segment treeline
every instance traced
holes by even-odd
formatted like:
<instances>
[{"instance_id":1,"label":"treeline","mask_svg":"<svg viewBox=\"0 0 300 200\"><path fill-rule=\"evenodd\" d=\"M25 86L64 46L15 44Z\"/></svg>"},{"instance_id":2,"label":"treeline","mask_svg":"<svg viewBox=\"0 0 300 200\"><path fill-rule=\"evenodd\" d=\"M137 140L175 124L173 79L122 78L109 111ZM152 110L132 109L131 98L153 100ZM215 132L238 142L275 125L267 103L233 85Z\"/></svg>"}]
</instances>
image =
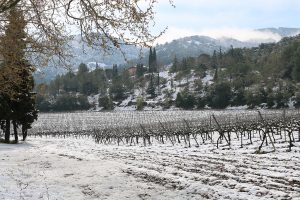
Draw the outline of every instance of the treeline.
<instances>
[{"instance_id":1,"label":"treeline","mask_svg":"<svg viewBox=\"0 0 300 200\"><path fill-rule=\"evenodd\" d=\"M89 104L88 96L100 94L98 95L102 97L98 99L108 98L111 101L116 101L123 100L133 88L133 84L128 71L124 70L119 72L117 65L113 65L112 69L105 69L97 67L94 71L89 71L87 65L82 63L79 66L77 73L71 71L64 75L57 76L55 80L51 81L50 84L41 84L36 87L36 90L38 94L36 99L37 109L44 112L51 111L61 111L82 110L86 110L94 106Z\"/></svg>"},{"instance_id":2,"label":"treeline","mask_svg":"<svg viewBox=\"0 0 300 200\"><path fill-rule=\"evenodd\" d=\"M90 104L88 100L91 96L99 95L98 105L105 110L111 110L132 94L136 102L128 102L127 106L134 105L140 110L150 101L157 103L147 106L160 106L166 109L174 107L186 109L201 109L206 108L221 109L231 106L248 106L248 108L262 107L267 108L283 108L291 106L300 107L300 91L299 87L300 75L300 36L292 38L286 38L275 44L263 44L258 47L248 49L232 48L225 52L221 49L217 50L211 55L203 54L197 57L187 57L180 60L175 57L171 67L164 66L164 69L176 75L169 80L159 77L159 72L163 67L159 66L155 48L149 50L148 68L139 63L133 68L121 70L115 65L110 69L97 68L90 72L85 64L81 64L77 72L69 72L65 75L59 76L48 85L43 84L36 87L37 93L37 108L42 111L55 111L86 110L95 106ZM179 88L180 92L176 95L174 94ZM135 95L138 90L139 96Z\"/></svg>"},{"instance_id":3,"label":"treeline","mask_svg":"<svg viewBox=\"0 0 300 200\"><path fill-rule=\"evenodd\" d=\"M97 66L95 70L90 71L85 63L79 65L77 72L70 71L64 75L58 76L48 84L40 84L35 88L37 93L36 104L37 109L43 112L56 111L62 111L85 110L96 107L96 105L91 105L88 98L95 95L98 95L98 106L103 108L105 110L112 110L117 105L121 104L123 100L129 96L134 94L134 89L143 89L145 94L149 94L153 98L157 96L157 89L160 81L161 81L158 75L158 68L155 48L150 48L149 55L149 60L148 67L146 67L142 64L138 64L134 67L125 69L114 65L110 68L103 69ZM139 104L137 109L141 109L145 104L143 98L139 98ZM148 74L147 77L143 75Z\"/></svg>"},{"instance_id":4,"label":"treeline","mask_svg":"<svg viewBox=\"0 0 300 200\"><path fill-rule=\"evenodd\" d=\"M276 44L263 44L258 47L249 49L238 49L231 48L228 52L214 51L213 56L207 55L202 55L196 58L191 57L185 58L179 61L175 57L171 71L176 73L179 78L186 76L193 70L195 74L202 78L206 77L208 70L213 75L213 84L207 85L203 85L201 81L197 80L193 83L195 86L192 92L188 87L177 95L176 102L176 106L187 109L196 107L201 109L206 106L218 109L226 108L228 106L241 106L246 105L250 108L258 107L273 108L283 108L291 106L299 107L300 101L300 89L299 85L300 77L300 36L290 38L286 38Z\"/></svg>"}]
</instances>

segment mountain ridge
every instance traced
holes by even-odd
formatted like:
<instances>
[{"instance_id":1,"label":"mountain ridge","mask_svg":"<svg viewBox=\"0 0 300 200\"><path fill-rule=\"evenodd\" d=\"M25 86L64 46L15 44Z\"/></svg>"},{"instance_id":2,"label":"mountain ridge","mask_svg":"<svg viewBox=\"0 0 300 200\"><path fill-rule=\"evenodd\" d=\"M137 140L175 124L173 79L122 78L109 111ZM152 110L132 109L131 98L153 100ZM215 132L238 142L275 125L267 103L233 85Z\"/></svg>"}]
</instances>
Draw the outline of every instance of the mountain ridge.
<instances>
[{"instance_id":1,"label":"mountain ridge","mask_svg":"<svg viewBox=\"0 0 300 200\"><path fill-rule=\"evenodd\" d=\"M262 43L270 43L277 42L271 39L242 41L228 37L222 37L217 39L207 36L202 36L196 35L176 39L170 42L167 42L156 46L158 60L159 64L164 65L170 64L173 60L175 56L179 59L190 56L195 57L204 54L212 54L214 50L220 51L218 50L227 51L231 46L234 48L249 48L258 46ZM108 54L100 49L90 47L84 42L82 40L79 35L76 35L72 41L68 44L72 47L71 52L74 56L70 64L74 67L71 69L75 72L80 63L85 63L93 67L94 63L101 63L101 65L109 68L114 64L129 66L140 62L147 65L148 61L148 50L133 46L121 46L122 51L125 53L125 58L131 62L126 61L120 50L114 49ZM57 68L49 67L37 70L40 72L35 75L37 82L47 82L55 78L59 74L66 73L67 70L58 66ZM256 31L267 32L278 35L281 37L287 37L294 36L300 33L300 28L286 28L281 27L277 28L268 28L256 29ZM141 52L145 56L142 58L138 58Z\"/></svg>"}]
</instances>

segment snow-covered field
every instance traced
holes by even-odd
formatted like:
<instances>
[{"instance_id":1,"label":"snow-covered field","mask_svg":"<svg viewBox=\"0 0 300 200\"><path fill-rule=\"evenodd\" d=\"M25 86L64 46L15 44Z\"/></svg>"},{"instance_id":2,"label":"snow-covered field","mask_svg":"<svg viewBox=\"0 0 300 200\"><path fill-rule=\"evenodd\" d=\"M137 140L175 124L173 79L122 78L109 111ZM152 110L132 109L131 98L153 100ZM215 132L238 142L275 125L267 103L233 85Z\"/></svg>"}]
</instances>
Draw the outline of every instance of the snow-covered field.
<instances>
[{"instance_id":1,"label":"snow-covered field","mask_svg":"<svg viewBox=\"0 0 300 200\"><path fill-rule=\"evenodd\" d=\"M69 138L65 139L49 138L29 138L26 142L16 145L10 145L0 144L0 199L102 199L116 200L127 199L300 199L300 148L298 142L291 152L286 152L287 143L277 143L277 152L265 154L254 154L257 145L248 145L240 149L238 144L233 144L232 149L217 149L211 144L204 144L199 147L187 148L183 146L175 146L155 144L149 147L104 145L95 144L93 140L87 138L81 139Z\"/></svg>"}]
</instances>

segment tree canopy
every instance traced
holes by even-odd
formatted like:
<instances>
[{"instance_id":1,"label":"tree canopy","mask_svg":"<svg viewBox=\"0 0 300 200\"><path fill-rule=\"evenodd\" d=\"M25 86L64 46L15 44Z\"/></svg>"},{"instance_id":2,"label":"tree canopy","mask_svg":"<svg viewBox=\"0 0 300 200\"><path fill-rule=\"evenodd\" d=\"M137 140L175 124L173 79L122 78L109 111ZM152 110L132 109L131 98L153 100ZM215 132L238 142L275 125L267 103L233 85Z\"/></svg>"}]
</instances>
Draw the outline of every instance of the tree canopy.
<instances>
[{"instance_id":1,"label":"tree canopy","mask_svg":"<svg viewBox=\"0 0 300 200\"><path fill-rule=\"evenodd\" d=\"M8 17L10 9L17 8L24 13L24 19L26 22L25 30L27 34L25 39L26 41L26 58L30 61L33 66L46 66L51 61L57 64L67 66L68 60L71 56L68 50L68 41L73 38L74 33L80 33L84 42L95 48L100 48L108 51L112 48L117 48L121 50L120 45L137 45L142 47L151 45L160 35L164 33L165 29L157 34L151 33L151 28L155 25L154 20L155 13L154 9L159 0L136 0L132 1L126 0L120 1L114 0L110 1L104 0L0 0L0 31L0 35L4 33L5 27L9 21ZM6 92L4 87L0 87L0 92ZM171 5L173 4L172 0L169 0Z\"/></svg>"}]
</instances>

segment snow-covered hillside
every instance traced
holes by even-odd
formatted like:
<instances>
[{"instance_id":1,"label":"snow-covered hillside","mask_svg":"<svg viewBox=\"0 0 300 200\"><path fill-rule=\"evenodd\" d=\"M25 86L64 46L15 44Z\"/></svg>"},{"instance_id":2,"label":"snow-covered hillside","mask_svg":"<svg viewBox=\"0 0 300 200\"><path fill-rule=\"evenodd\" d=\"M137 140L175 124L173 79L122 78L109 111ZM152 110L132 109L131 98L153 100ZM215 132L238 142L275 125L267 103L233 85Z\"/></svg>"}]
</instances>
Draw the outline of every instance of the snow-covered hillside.
<instances>
[{"instance_id":1,"label":"snow-covered hillside","mask_svg":"<svg viewBox=\"0 0 300 200\"><path fill-rule=\"evenodd\" d=\"M172 98L169 100L175 101L178 93L182 91L187 87L192 93L195 89L195 81L201 80L203 86L207 86L213 84L213 76L214 72L210 70L206 71L204 77L201 77L194 72L193 70L188 74L181 77L176 77L179 73L169 73L169 66L167 66L165 70L160 72L159 75L160 79L163 80L160 84L159 91L156 86L156 90L157 96L153 98L146 92L149 81L144 88L135 88L133 94L131 94L124 100L121 103L115 102L116 106L114 109L116 111L131 111L136 110L136 106L137 98L143 97L147 105L145 106L144 110L166 110L161 105L167 98L170 93ZM98 94L89 97L89 102L93 105L97 106L90 110L102 110L98 105L98 100L99 96ZM167 110L175 110L179 109L173 106Z\"/></svg>"}]
</instances>

